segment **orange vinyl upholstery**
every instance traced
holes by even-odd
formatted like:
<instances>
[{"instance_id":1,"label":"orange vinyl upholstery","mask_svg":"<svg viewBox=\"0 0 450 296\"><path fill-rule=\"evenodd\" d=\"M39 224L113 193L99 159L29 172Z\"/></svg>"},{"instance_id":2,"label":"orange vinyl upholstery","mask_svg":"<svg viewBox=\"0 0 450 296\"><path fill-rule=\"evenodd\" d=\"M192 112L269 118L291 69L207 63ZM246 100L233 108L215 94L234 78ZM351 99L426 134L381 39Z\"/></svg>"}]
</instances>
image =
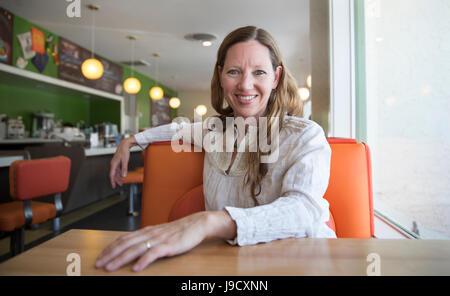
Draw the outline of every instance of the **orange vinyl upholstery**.
<instances>
[{"instance_id":1,"label":"orange vinyl upholstery","mask_svg":"<svg viewBox=\"0 0 450 296\"><path fill-rule=\"evenodd\" d=\"M133 170L128 172L126 177L125 178L121 178L124 183L125 184L142 183L143 181L143 179L144 167L137 167ZM146 161L145 160L145 149L142 153L142 162Z\"/></svg>"},{"instance_id":2,"label":"orange vinyl upholstery","mask_svg":"<svg viewBox=\"0 0 450 296\"><path fill-rule=\"evenodd\" d=\"M163 223L181 218L190 214L204 210L204 197L202 188L203 158L205 153L184 152L176 153L172 151L170 142L152 143L147 149L147 156L144 166L144 178L142 202L142 212L141 227ZM374 235L370 154L368 147L363 143L358 143L353 139L346 139L332 138L328 140L332 149L331 168L329 186L324 197L330 202L330 219L326 224L335 231L338 237L369 238Z\"/></svg>"},{"instance_id":3,"label":"orange vinyl upholstery","mask_svg":"<svg viewBox=\"0 0 450 296\"><path fill-rule=\"evenodd\" d=\"M335 224L335 231L338 237L345 238L369 238L374 236L374 218L373 213L372 190L371 167L370 152L368 146L363 143L340 142L334 141L330 145L332 151L330 177L328 188L324 196L328 201L330 205L330 212Z\"/></svg>"},{"instance_id":4,"label":"orange vinyl upholstery","mask_svg":"<svg viewBox=\"0 0 450 296\"><path fill-rule=\"evenodd\" d=\"M26 221L24 213L24 206L23 202L19 201L15 201L2 204L0 204L0 231L7 232L11 232L16 229L24 226ZM39 202L32 201L31 206L33 215L31 225L39 224L44 222L55 217L56 215L56 208L54 204Z\"/></svg>"},{"instance_id":5,"label":"orange vinyl upholstery","mask_svg":"<svg viewBox=\"0 0 450 296\"><path fill-rule=\"evenodd\" d=\"M189 146L192 152L183 152L175 153L171 148L171 142L151 143L146 150L146 155L144 165L144 180L142 192L141 221L141 227L168 222L174 205L188 192L202 184L202 182L204 152L194 152L193 147ZM172 217L180 215L173 213ZM184 212L186 215L191 213Z\"/></svg>"},{"instance_id":6,"label":"orange vinyl upholstery","mask_svg":"<svg viewBox=\"0 0 450 296\"><path fill-rule=\"evenodd\" d=\"M59 193L66 191L68 187L71 162L69 158L62 156L57 157L31 160L18 160L13 162L10 166L9 175L10 173L10 195L13 200L27 200L38 197Z\"/></svg>"},{"instance_id":7,"label":"orange vinyl upholstery","mask_svg":"<svg viewBox=\"0 0 450 296\"><path fill-rule=\"evenodd\" d=\"M63 156L58 157L30 160L18 160L12 163L9 170L10 180L10 195L13 201L0 204L0 231L7 232L14 232L11 237L11 252L14 256L17 251L22 252L24 247L23 234L24 226L38 224L54 218L54 229L59 231L59 216L62 211L61 194L67 190L69 183L71 160ZM32 199L53 194L55 195L55 204L33 201L29 201Z\"/></svg>"},{"instance_id":8,"label":"orange vinyl upholstery","mask_svg":"<svg viewBox=\"0 0 450 296\"><path fill-rule=\"evenodd\" d=\"M144 178L143 177L143 169L136 168L135 170L131 171L128 172L126 177L122 179L124 183L125 184L142 183Z\"/></svg>"}]
</instances>

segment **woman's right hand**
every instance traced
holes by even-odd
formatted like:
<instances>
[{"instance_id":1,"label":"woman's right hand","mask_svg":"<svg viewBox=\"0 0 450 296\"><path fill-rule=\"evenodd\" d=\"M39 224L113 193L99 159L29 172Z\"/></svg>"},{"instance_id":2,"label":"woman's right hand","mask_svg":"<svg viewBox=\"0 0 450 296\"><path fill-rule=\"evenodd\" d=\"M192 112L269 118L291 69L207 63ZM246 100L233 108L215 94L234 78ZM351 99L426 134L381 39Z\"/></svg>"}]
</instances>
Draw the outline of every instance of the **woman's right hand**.
<instances>
[{"instance_id":1,"label":"woman's right hand","mask_svg":"<svg viewBox=\"0 0 450 296\"><path fill-rule=\"evenodd\" d=\"M121 179L127 176L129 158L131 153L129 152L130 148L137 144L134 136L132 136L123 140L122 140L117 149L110 163L110 173L109 175L111 184L113 189L115 189L116 185L123 186L123 180Z\"/></svg>"}]
</instances>

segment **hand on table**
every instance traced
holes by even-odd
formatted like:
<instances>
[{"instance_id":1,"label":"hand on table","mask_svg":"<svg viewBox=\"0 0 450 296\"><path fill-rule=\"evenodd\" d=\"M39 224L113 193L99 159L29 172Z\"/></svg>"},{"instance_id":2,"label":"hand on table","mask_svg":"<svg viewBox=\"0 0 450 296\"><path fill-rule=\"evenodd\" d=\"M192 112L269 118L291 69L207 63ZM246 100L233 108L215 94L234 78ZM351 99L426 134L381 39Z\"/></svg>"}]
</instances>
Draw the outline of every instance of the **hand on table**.
<instances>
[{"instance_id":1,"label":"hand on table","mask_svg":"<svg viewBox=\"0 0 450 296\"><path fill-rule=\"evenodd\" d=\"M99 256L95 266L98 268L104 268L108 271L114 271L131 262L138 259L133 267L133 271L140 271L159 258L177 255L188 251L201 243L204 239L208 237L208 212L199 212L175 221L154 226L149 226L119 238L105 249ZM149 241L150 248L146 248Z\"/></svg>"}]
</instances>

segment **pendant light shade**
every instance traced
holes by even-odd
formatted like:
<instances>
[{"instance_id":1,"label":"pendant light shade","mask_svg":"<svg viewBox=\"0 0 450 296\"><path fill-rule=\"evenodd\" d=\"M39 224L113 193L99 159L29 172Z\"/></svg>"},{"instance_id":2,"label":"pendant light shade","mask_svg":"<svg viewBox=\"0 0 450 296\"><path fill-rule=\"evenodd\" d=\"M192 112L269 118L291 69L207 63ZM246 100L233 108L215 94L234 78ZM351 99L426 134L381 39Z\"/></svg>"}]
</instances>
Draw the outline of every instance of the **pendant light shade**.
<instances>
[{"instance_id":1,"label":"pendant light shade","mask_svg":"<svg viewBox=\"0 0 450 296\"><path fill-rule=\"evenodd\" d=\"M135 44L135 40L137 40L137 37L132 35L125 37L130 40L131 46L131 72L130 77L126 79L123 83L123 87L125 91L129 94L136 94L140 91L141 87L141 83L140 82L137 78L133 77L134 75L134 64Z\"/></svg>"},{"instance_id":2,"label":"pendant light shade","mask_svg":"<svg viewBox=\"0 0 450 296\"><path fill-rule=\"evenodd\" d=\"M180 108L178 107L182 104L181 103L180 99L176 97L172 97L169 102L169 106L174 109Z\"/></svg>"},{"instance_id":3,"label":"pendant light shade","mask_svg":"<svg viewBox=\"0 0 450 296\"><path fill-rule=\"evenodd\" d=\"M86 78L91 79L98 79L102 77L104 70L102 63L98 60L93 58L89 58L91 59L86 59L82 64L81 69L82 73Z\"/></svg>"},{"instance_id":4,"label":"pendant light shade","mask_svg":"<svg viewBox=\"0 0 450 296\"><path fill-rule=\"evenodd\" d=\"M195 108L195 112L200 116L202 116L206 114L207 112L207 107L204 105L199 105Z\"/></svg>"},{"instance_id":5,"label":"pendant light shade","mask_svg":"<svg viewBox=\"0 0 450 296\"><path fill-rule=\"evenodd\" d=\"M124 88L125 91L129 94L135 94L139 92L141 88L141 84L139 80L137 78L131 77L125 80L123 84Z\"/></svg>"},{"instance_id":6,"label":"pendant light shade","mask_svg":"<svg viewBox=\"0 0 450 296\"><path fill-rule=\"evenodd\" d=\"M298 93L302 101L306 101L308 100L310 96L310 92L308 88L304 87L302 87L298 89Z\"/></svg>"},{"instance_id":7,"label":"pendant light shade","mask_svg":"<svg viewBox=\"0 0 450 296\"><path fill-rule=\"evenodd\" d=\"M102 77L104 72L104 68L101 62L98 60L94 58L95 31L94 29L95 23L95 11L99 10L99 6L93 5L88 5L88 8L93 11L92 14L93 19L92 23L91 32L91 58L87 59L82 63L81 70L82 74L88 79L95 80L93 79L98 79Z\"/></svg>"},{"instance_id":8,"label":"pendant light shade","mask_svg":"<svg viewBox=\"0 0 450 296\"><path fill-rule=\"evenodd\" d=\"M158 84L157 79L158 81L159 64L157 58L159 58L161 56L157 53L153 53L153 56L156 60L156 85L151 88L149 92L149 95L152 100L159 100L163 98L164 94L164 92L162 88L158 86Z\"/></svg>"},{"instance_id":9,"label":"pendant light shade","mask_svg":"<svg viewBox=\"0 0 450 296\"><path fill-rule=\"evenodd\" d=\"M151 88L149 94L151 98L151 99L156 100L160 100L164 95L163 89L161 87L157 86Z\"/></svg>"}]
</instances>

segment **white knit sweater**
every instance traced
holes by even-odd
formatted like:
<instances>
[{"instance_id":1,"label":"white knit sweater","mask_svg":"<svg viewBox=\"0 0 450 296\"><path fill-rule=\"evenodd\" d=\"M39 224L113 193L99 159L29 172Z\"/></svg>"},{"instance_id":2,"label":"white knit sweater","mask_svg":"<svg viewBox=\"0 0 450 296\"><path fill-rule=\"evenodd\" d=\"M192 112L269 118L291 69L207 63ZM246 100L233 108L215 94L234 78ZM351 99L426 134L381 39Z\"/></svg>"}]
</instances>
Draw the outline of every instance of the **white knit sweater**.
<instances>
[{"instance_id":1,"label":"white knit sweater","mask_svg":"<svg viewBox=\"0 0 450 296\"><path fill-rule=\"evenodd\" d=\"M321 127L313 121L291 116L285 116L283 127L279 135L279 150L278 159L272 163L268 163L268 172L262 181L260 194L256 197L260 205L256 206L251 196L249 186L243 186L248 154L244 152L238 152L235 160L228 174L225 173L231 162L232 152L206 152L205 156L203 176L203 187L206 210L226 210L237 224L237 237L228 243L242 246L286 238L297 237L336 238L335 233L325 224L329 219L329 204L323 197L328 185L330 166L331 151ZM181 128L183 124L169 124L146 130L135 135L137 143L144 149L150 143L158 141L169 141ZM202 139L192 139L192 142L201 143ZM202 123L193 123L190 128ZM203 136L209 131L203 130Z\"/></svg>"}]
</instances>

